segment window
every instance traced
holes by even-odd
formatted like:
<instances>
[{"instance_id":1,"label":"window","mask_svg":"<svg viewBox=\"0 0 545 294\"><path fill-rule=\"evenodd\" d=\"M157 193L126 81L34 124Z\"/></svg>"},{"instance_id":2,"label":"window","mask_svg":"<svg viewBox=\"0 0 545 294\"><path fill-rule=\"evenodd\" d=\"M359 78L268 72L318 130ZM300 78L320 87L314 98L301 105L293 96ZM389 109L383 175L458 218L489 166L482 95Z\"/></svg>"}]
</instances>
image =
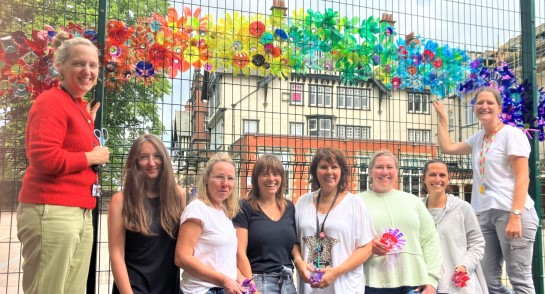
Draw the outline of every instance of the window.
<instances>
[{"instance_id":1,"label":"window","mask_svg":"<svg viewBox=\"0 0 545 294\"><path fill-rule=\"evenodd\" d=\"M337 135L339 138L358 139L369 139L370 129L370 127L353 126L349 126L341 125L337 127Z\"/></svg>"},{"instance_id":2,"label":"window","mask_svg":"<svg viewBox=\"0 0 545 294\"><path fill-rule=\"evenodd\" d=\"M299 84L293 83L290 85L291 91L290 100L290 104L297 105L303 105L303 84Z\"/></svg>"},{"instance_id":3,"label":"window","mask_svg":"<svg viewBox=\"0 0 545 294\"><path fill-rule=\"evenodd\" d=\"M311 106L326 107L331 107L332 101L332 87L320 86L315 85L311 85L309 89L309 105Z\"/></svg>"},{"instance_id":4,"label":"window","mask_svg":"<svg viewBox=\"0 0 545 294\"><path fill-rule=\"evenodd\" d=\"M290 135L295 135L302 136L303 134L303 128L304 124L302 123L290 123Z\"/></svg>"},{"instance_id":5,"label":"window","mask_svg":"<svg viewBox=\"0 0 545 294\"><path fill-rule=\"evenodd\" d=\"M472 125L477 123L477 119L475 114L473 105L470 104L472 103L467 103L465 109L465 113L464 118L465 116L464 125L465 126L467 126Z\"/></svg>"},{"instance_id":6,"label":"window","mask_svg":"<svg viewBox=\"0 0 545 294\"><path fill-rule=\"evenodd\" d=\"M411 113L429 114L429 95L427 94L415 93L408 93L409 97L408 98L408 112Z\"/></svg>"},{"instance_id":7,"label":"window","mask_svg":"<svg viewBox=\"0 0 545 294\"><path fill-rule=\"evenodd\" d=\"M223 147L223 119L222 119L220 120L219 120L211 131L211 143L210 143L213 149L218 150Z\"/></svg>"},{"instance_id":8,"label":"window","mask_svg":"<svg viewBox=\"0 0 545 294\"><path fill-rule=\"evenodd\" d=\"M402 172L401 180L402 180L403 191L418 196L420 191L420 171L415 169L403 169Z\"/></svg>"},{"instance_id":9,"label":"window","mask_svg":"<svg viewBox=\"0 0 545 294\"><path fill-rule=\"evenodd\" d=\"M449 110L448 115L448 120L449 130L453 130L454 129L455 121L454 112L453 110Z\"/></svg>"},{"instance_id":10,"label":"window","mask_svg":"<svg viewBox=\"0 0 545 294\"><path fill-rule=\"evenodd\" d=\"M243 120L243 134L257 134L259 129L259 121L257 120Z\"/></svg>"},{"instance_id":11,"label":"window","mask_svg":"<svg viewBox=\"0 0 545 294\"><path fill-rule=\"evenodd\" d=\"M337 93L337 108L358 109L369 109L369 102L370 90L366 89L358 89L339 87Z\"/></svg>"},{"instance_id":12,"label":"window","mask_svg":"<svg viewBox=\"0 0 545 294\"><path fill-rule=\"evenodd\" d=\"M286 196L290 194L290 165L289 167L290 159L290 154L286 152L278 152L260 151L258 154L258 158L265 154L271 154L277 157L282 163L284 169L285 177L285 186L284 195L287 195ZM291 197L288 198L291 200Z\"/></svg>"},{"instance_id":13,"label":"window","mask_svg":"<svg viewBox=\"0 0 545 294\"><path fill-rule=\"evenodd\" d=\"M308 121L308 135L312 136L327 137L331 137L332 135L332 118L330 117L318 117L314 118L309 118Z\"/></svg>"},{"instance_id":14,"label":"window","mask_svg":"<svg viewBox=\"0 0 545 294\"><path fill-rule=\"evenodd\" d=\"M400 179L403 191L410 193L414 195L418 196L420 192L420 188L423 183L421 183L421 171L423 167L427 161L427 158L416 156L417 157L402 157L399 162L400 166Z\"/></svg>"},{"instance_id":15,"label":"window","mask_svg":"<svg viewBox=\"0 0 545 294\"><path fill-rule=\"evenodd\" d=\"M360 169L358 182L359 180L358 186L359 192L363 192L369 190L369 184L368 167L370 156L363 156L359 158Z\"/></svg>"},{"instance_id":16,"label":"window","mask_svg":"<svg viewBox=\"0 0 545 294\"><path fill-rule=\"evenodd\" d=\"M408 141L410 142L423 143L429 143L431 142L430 137L431 132L430 130L410 129L408 131Z\"/></svg>"}]
</instances>

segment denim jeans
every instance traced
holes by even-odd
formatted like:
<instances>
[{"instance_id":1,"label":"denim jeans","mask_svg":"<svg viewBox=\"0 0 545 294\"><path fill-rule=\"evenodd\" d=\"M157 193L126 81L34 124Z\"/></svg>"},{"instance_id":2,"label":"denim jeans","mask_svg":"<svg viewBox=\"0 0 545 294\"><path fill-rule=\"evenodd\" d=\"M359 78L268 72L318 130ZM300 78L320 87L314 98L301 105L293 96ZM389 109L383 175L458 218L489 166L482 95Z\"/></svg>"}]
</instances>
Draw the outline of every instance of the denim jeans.
<instances>
[{"instance_id":1,"label":"denim jeans","mask_svg":"<svg viewBox=\"0 0 545 294\"><path fill-rule=\"evenodd\" d=\"M417 294L421 293L415 291L416 287L406 286L394 288L377 288L365 286L365 294Z\"/></svg>"},{"instance_id":2,"label":"denim jeans","mask_svg":"<svg viewBox=\"0 0 545 294\"><path fill-rule=\"evenodd\" d=\"M493 209L480 213L479 220L480 225L485 241L485 253L481 263L490 294L509 294L513 293L501 283L502 265L505 260L507 273L511 284L515 293L520 294L531 294L536 293L533 284L531 267L532 263L533 248L538 225L538 218L535 208L523 210L521 218L522 230L522 237L518 239L508 239L505 235L505 231L510 215L509 211Z\"/></svg>"},{"instance_id":3,"label":"denim jeans","mask_svg":"<svg viewBox=\"0 0 545 294\"><path fill-rule=\"evenodd\" d=\"M213 287L215 288L211 288L204 294L226 294L225 289L223 288L217 287ZM180 288L179 294L184 294Z\"/></svg>"},{"instance_id":4,"label":"denim jeans","mask_svg":"<svg viewBox=\"0 0 545 294\"><path fill-rule=\"evenodd\" d=\"M215 288L211 288L205 293L208 294L224 294L226 293L224 288L214 287Z\"/></svg>"},{"instance_id":5,"label":"denim jeans","mask_svg":"<svg viewBox=\"0 0 545 294\"><path fill-rule=\"evenodd\" d=\"M269 274L265 273L261 274L256 274L253 280L255 284L258 291L262 294L296 294L296 290L293 279L292 275L286 276L282 276L276 273Z\"/></svg>"}]
</instances>

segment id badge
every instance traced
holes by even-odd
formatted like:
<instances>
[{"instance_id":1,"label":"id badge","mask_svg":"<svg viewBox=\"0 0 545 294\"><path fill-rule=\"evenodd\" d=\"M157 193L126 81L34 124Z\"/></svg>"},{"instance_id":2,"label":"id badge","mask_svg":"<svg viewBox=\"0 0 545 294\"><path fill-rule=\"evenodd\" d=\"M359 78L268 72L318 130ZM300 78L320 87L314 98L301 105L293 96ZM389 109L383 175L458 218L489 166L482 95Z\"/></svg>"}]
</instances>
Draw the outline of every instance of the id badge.
<instances>
[{"instance_id":1,"label":"id badge","mask_svg":"<svg viewBox=\"0 0 545 294\"><path fill-rule=\"evenodd\" d=\"M92 189L92 196L95 197L101 197L102 191L101 185L97 184L93 184Z\"/></svg>"}]
</instances>

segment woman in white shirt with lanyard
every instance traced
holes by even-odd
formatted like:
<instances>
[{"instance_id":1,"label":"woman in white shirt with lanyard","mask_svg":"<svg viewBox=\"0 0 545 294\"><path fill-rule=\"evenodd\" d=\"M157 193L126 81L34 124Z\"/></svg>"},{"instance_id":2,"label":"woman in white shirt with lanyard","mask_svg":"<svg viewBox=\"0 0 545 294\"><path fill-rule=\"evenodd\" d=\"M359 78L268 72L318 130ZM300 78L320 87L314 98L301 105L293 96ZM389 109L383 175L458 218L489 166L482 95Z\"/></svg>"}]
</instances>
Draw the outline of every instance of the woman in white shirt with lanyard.
<instances>
[{"instance_id":1,"label":"woman in white shirt with lanyard","mask_svg":"<svg viewBox=\"0 0 545 294\"><path fill-rule=\"evenodd\" d=\"M529 176L528 159L531 149L525 134L519 129L502 123L499 118L502 108L502 100L498 89L485 87L477 91L475 98L475 113L483 128L464 142L452 143L448 133L447 117L442 103L438 101L432 102L439 117L438 128L439 145L444 154L463 155L471 154L473 165L473 184L471 205L479 217L479 222L486 244L482 266L490 293L512 293L501 282L502 265L504 260L509 279L515 293L535 293L531 270L534 241L538 223L538 219L533 200L528 196Z\"/></svg>"},{"instance_id":2,"label":"woman in white shirt with lanyard","mask_svg":"<svg viewBox=\"0 0 545 294\"><path fill-rule=\"evenodd\" d=\"M365 287L364 271L362 265L369 257L372 251L372 241L375 234L369 213L362 199L348 191L349 187L350 167L347 160L340 150L332 148L321 148L316 153L310 166L311 182L313 192L308 193L300 197L296 205L297 240L293 253L294 262L299 274L299 288L298 293L328 294L343 293L364 293Z\"/></svg>"}]
</instances>

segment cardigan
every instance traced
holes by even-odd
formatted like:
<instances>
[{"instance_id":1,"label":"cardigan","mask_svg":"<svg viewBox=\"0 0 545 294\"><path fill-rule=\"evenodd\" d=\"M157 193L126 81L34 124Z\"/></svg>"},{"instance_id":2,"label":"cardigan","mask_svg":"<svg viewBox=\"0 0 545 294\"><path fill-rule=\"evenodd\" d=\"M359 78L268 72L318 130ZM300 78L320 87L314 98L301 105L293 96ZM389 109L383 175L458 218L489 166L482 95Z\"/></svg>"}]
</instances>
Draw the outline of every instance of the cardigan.
<instances>
[{"instance_id":1,"label":"cardigan","mask_svg":"<svg viewBox=\"0 0 545 294\"><path fill-rule=\"evenodd\" d=\"M88 164L85 154L100 144L93 134L94 122L85 108L85 104L81 98L73 99L68 93L58 88L52 88L39 95L30 110L26 126L25 136L26 154L30 163L25 174L19 198L19 203L48 204L93 209L96 204L96 200L91 194L92 185L96 182L98 176Z\"/></svg>"}]
</instances>

